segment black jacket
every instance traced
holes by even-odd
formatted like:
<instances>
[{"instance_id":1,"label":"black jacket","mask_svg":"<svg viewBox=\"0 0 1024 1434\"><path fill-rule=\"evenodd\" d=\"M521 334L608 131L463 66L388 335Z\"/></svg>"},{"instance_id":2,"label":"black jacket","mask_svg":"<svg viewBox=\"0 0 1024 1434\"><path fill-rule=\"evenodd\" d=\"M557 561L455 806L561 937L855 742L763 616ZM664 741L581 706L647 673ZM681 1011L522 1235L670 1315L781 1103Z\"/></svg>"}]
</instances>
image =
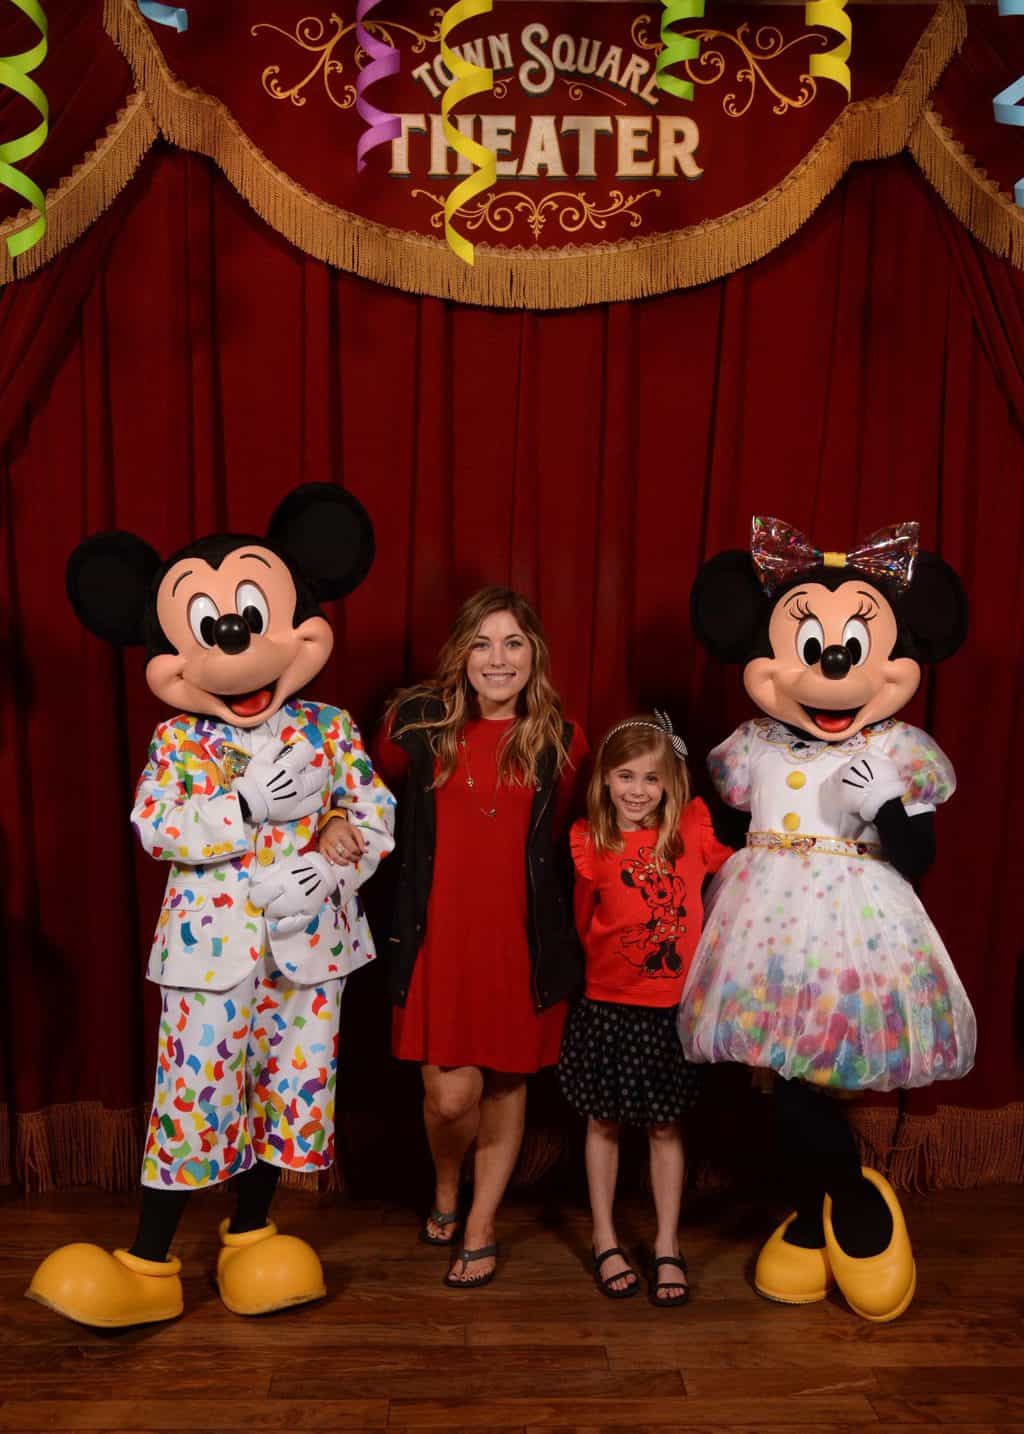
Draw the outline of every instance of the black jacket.
<instances>
[{"instance_id":1,"label":"black jacket","mask_svg":"<svg viewBox=\"0 0 1024 1434\"><path fill-rule=\"evenodd\" d=\"M532 968L532 986L535 1005L539 1011L576 994L582 985L583 962L571 908L568 858L557 853L552 829L556 779L554 752L548 750L541 755L524 860L528 900L528 943ZM415 729L395 739L408 755L409 769L398 807L399 882L388 962L389 989L393 1003L404 1007L415 964L425 933L436 843L436 822L434 781L435 761L426 732ZM405 709L395 716L394 728L399 731L411 714ZM572 723L565 722L564 741L568 749L573 733Z\"/></svg>"}]
</instances>

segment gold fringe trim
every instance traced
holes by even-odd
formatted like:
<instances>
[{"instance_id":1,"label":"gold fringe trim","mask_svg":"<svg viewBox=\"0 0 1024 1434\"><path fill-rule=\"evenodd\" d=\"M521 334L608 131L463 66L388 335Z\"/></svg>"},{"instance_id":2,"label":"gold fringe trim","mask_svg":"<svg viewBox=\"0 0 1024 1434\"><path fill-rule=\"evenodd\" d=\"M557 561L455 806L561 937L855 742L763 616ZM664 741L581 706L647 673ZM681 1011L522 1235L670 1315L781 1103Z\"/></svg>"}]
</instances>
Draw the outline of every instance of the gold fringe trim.
<instances>
[{"instance_id":1,"label":"gold fringe trim","mask_svg":"<svg viewBox=\"0 0 1024 1434\"><path fill-rule=\"evenodd\" d=\"M98 143L58 186L47 193L47 231L43 239L15 259L10 258L5 241L7 236L29 223L35 211L27 207L0 225L0 286L13 279L24 277L40 267L73 242L105 211L134 175L142 159L158 136L157 126L140 92L132 93Z\"/></svg>"},{"instance_id":2,"label":"gold fringe trim","mask_svg":"<svg viewBox=\"0 0 1024 1434\"><path fill-rule=\"evenodd\" d=\"M107 1111L98 1101L56 1105L15 1117L15 1176L29 1191L42 1192L66 1186L97 1185L106 1190L120 1190L138 1184L148 1106Z\"/></svg>"},{"instance_id":3,"label":"gold fringe trim","mask_svg":"<svg viewBox=\"0 0 1024 1434\"><path fill-rule=\"evenodd\" d=\"M1024 212L959 143L933 107L928 105L912 132L908 147L922 173L959 221L986 247L1001 257L1008 258L1015 267L1024 268Z\"/></svg>"},{"instance_id":4,"label":"gold fringe trim","mask_svg":"<svg viewBox=\"0 0 1024 1434\"><path fill-rule=\"evenodd\" d=\"M984 1185L1024 1181L1024 1102L993 1110L941 1105L933 1115L900 1114L895 1108L854 1108L850 1118L866 1161L886 1175L896 1188L922 1191L946 1188L973 1188Z\"/></svg>"},{"instance_id":5,"label":"gold fringe trim","mask_svg":"<svg viewBox=\"0 0 1024 1434\"><path fill-rule=\"evenodd\" d=\"M162 133L174 144L211 157L256 213L298 248L331 265L393 287L469 303L501 307L560 308L633 299L711 281L762 258L795 233L855 161L891 156L904 148L936 82L967 34L964 0L941 0L891 94L850 104L794 170L770 193L716 220L668 234L620 243L565 247L558 250L500 249L478 243L473 268L459 262L442 241L377 224L329 204L306 190L266 159L222 102L175 80L133 0L105 0L104 26L126 57Z\"/></svg>"}]
</instances>

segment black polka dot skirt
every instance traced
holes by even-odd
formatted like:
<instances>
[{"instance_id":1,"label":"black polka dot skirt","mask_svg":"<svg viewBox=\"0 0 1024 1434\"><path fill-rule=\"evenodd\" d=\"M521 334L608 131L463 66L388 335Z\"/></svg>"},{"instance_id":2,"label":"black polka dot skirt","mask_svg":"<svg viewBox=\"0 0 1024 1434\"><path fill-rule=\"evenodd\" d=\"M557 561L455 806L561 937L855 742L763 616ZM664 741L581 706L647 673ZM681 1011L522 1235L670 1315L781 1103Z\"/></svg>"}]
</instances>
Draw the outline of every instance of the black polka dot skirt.
<instances>
[{"instance_id":1,"label":"black polka dot skirt","mask_svg":"<svg viewBox=\"0 0 1024 1434\"><path fill-rule=\"evenodd\" d=\"M566 1099L579 1113L597 1119L645 1126L674 1120L694 1104L699 1092L700 1071L685 1060L676 1029L677 1007L657 1008L596 1001L583 997L571 1011L565 1029L558 1068L560 1084Z\"/></svg>"}]
</instances>

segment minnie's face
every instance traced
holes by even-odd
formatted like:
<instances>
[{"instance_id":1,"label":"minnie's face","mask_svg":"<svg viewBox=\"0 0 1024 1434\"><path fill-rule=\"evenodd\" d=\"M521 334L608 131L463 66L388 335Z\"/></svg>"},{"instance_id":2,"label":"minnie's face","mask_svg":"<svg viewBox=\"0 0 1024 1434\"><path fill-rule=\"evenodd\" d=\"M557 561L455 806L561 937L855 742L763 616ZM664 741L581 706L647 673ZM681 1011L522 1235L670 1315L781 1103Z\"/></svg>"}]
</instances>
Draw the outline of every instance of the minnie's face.
<instances>
[{"instance_id":1,"label":"minnie's face","mask_svg":"<svg viewBox=\"0 0 1024 1434\"><path fill-rule=\"evenodd\" d=\"M154 694L177 710L216 717L241 728L254 727L265 721L322 669L333 647L332 629L325 619L316 615L293 627L297 595L294 581L285 563L269 549L251 543L227 554L216 569L204 560L186 556L172 566L160 582L156 605L158 621L175 653L155 655L146 665L147 682Z\"/></svg>"},{"instance_id":2,"label":"minnie's face","mask_svg":"<svg viewBox=\"0 0 1024 1434\"><path fill-rule=\"evenodd\" d=\"M922 673L919 664L910 658L891 658L898 636L897 620L886 597L868 582L852 578L833 591L819 583L800 583L777 600L771 616L768 633L773 656L750 660L744 670L744 684L750 697L765 713L826 741L841 741L900 710L915 693Z\"/></svg>"}]
</instances>

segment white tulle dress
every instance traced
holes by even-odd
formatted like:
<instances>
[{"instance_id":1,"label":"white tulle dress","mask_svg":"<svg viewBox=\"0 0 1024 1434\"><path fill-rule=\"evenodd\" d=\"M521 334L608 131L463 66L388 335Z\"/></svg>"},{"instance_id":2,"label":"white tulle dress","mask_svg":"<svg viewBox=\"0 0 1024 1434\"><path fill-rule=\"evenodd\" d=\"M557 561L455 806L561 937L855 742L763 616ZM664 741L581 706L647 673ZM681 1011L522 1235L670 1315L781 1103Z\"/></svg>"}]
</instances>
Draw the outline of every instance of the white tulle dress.
<instances>
[{"instance_id":1,"label":"white tulle dress","mask_svg":"<svg viewBox=\"0 0 1024 1434\"><path fill-rule=\"evenodd\" d=\"M845 1090L910 1088L964 1075L973 1065L976 1030L973 1010L941 939L912 887L882 855L876 828L839 809L832 780L851 759L874 752L888 756L906 779L905 804L910 815L932 810L951 796L956 782L950 762L925 732L892 718L837 744L801 737L777 721L763 716L743 724L708 757L716 788L727 804L752 813L747 845L721 868L708 894L704 928L682 996L678 1030L690 1061L739 1063Z\"/></svg>"}]
</instances>

